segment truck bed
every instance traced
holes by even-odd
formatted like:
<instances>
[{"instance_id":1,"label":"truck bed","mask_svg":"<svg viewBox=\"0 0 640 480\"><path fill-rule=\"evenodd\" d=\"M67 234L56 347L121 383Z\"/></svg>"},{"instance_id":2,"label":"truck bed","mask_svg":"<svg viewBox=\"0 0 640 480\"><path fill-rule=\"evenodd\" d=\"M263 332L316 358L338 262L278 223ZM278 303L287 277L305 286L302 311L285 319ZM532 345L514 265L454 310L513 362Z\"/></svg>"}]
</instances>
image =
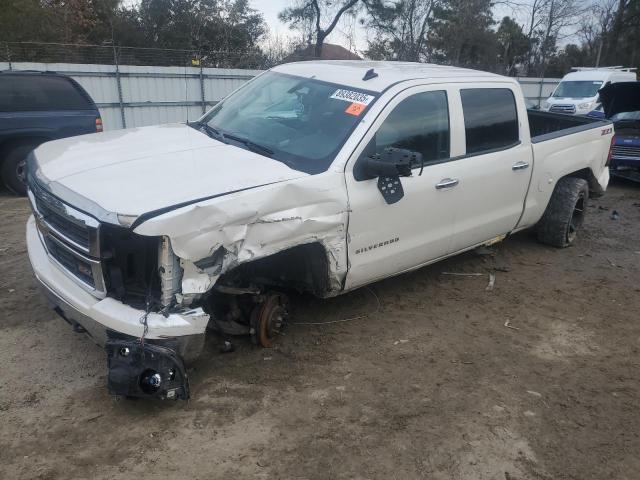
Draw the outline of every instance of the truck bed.
<instances>
[{"instance_id":1,"label":"truck bed","mask_svg":"<svg viewBox=\"0 0 640 480\"><path fill-rule=\"evenodd\" d=\"M558 180L568 175L577 176L588 180L590 192L596 194L604 192L608 184L609 173L606 163L613 133L613 126L611 121L528 110L534 163L529 189L525 203L525 208L517 229L532 226L540 220L547 206Z\"/></svg>"},{"instance_id":2,"label":"truck bed","mask_svg":"<svg viewBox=\"0 0 640 480\"><path fill-rule=\"evenodd\" d=\"M534 110L527 110L532 144L571 134L608 124L611 122L600 119L581 116L570 115L546 112Z\"/></svg>"}]
</instances>

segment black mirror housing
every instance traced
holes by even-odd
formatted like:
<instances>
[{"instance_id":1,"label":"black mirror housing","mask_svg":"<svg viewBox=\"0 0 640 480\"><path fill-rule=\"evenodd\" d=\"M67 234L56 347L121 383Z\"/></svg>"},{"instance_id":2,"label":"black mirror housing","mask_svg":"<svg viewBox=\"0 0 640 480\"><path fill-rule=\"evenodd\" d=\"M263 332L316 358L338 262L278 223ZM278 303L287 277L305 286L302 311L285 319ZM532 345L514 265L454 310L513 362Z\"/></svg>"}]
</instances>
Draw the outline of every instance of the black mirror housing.
<instances>
[{"instance_id":1,"label":"black mirror housing","mask_svg":"<svg viewBox=\"0 0 640 480\"><path fill-rule=\"evenodd\" d=\"M422 157L421 153L409 150L396 148L386 148L383 152L361 157L356 164L354 171L355 179L359 181L376 178L383 176L390 177L411 176L411 170L414 165L422 163Z\"/></svg>"}]
</instances>

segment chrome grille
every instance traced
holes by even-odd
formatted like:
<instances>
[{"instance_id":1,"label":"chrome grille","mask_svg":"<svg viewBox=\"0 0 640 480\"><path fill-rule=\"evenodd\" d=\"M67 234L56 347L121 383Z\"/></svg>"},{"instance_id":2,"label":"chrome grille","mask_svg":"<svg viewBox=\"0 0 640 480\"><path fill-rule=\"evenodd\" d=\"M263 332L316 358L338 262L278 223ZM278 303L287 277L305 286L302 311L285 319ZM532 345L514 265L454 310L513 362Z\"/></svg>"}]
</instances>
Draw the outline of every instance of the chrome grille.
<instances>
[{"instance_id":1,"label":"chrome grille","mask_svg":"<svg viewBox=\"0 0 640 480\"><path fill-rule=\"evenodd\" d=\"M554 113L575 114L576 110L576 109L575 105L565 104L555 104L557 105L552 105L549 110L550 112Z\"/></svg>"},{"instance_id":2,"label":"chrome grille","mask_svg":"<svg viewBox=\"0 0 640 480\"><path fill-rule=\"evenodd\" d=\"M52 236L43 236L43 240L50 255L62 266L68 271L88 285L95 289L95 283L91 261L78 256L73 253L62 244L60 242L56 242Z\"/></svg>"},{"instance_id":3,"label":"chrome grille","mask_svg":"<svg viewBox=\"0 0 640 480\"><path fill-rule=\"evenodd\" d=\"M612 148L612 158L636 159L640 160L640 146L630 146L614 145Z\"/></svg>"},{"instance_id":4,"label":"chrome grille","mask_svg":"<svg viewBox=\"0 0 640 480\"><path fill-rule=\"evenodd\" d=\"M100 258L99 233L100 224L97 220L83 213L64 203L38 185L30 178L28 195L41 239L50 258L79 285L97 297L104 298L106 293Z\"/></svg>"},{"instance_id":5,"label":"chrome grille","mask_svg":"<svg viewBox=\"0 0 640 480\"><path fill-rule=\"evenodd\" d=\"M68 238L74 241L77 245L81 246L88 252L90 244L90 234L88 228L72 221L58 212L52 209L38 198L35 199L38 210L41 214L43 220L53 229Z\"/></svg>"},{"instance_id":6,"label":"chrome grille","mask_svg":"<svg viewBox=\"0 0 640 480\"><path fill-rule=\"evenodd\" d=\"M83 253L91 256L100 257L98 232L99 222L93 218L63 203L34 182L30 182L29 186L32 205L39 214L40 219L59 237Z\"/></svg>"}]
</instances>

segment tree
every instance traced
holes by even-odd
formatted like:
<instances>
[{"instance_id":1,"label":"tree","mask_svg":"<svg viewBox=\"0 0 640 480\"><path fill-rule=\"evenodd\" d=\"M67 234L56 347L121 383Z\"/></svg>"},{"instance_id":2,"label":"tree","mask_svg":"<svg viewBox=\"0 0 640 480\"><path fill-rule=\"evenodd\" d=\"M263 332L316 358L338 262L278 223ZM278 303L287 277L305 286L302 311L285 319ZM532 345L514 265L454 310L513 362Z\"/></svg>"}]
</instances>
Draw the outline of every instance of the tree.
<instances>
[{"instance_id":1,"label":"tree","mask_svg":"<svg viewBox=\"0 0 640 480\"><path fill-rule=\"evenodd\" d=\"M367 56L376 59L388 59L408 61L423 61L428 59L427 42L427 36L434 8L439 0L398 0L394 1L376 0L363 0L368 16L361 22L374 33L374 39L368 42Z\"/></svg>"},{"instance_id":2,"label":"tree","mask_svg":"<svg viewBox=\"0 0 640 480\"><path fill-rule=\"evenodd\" d=\"M569 44L564 47L556 54L550 57L547 65L545 71L546 76L553 77L562 77L571 70L572 67L579 66L588 66L591 61L590 53L584 44L580 45L573 44Z\"/></svg>"},{"instance_id":3,"label":"tree","mask_svg":"<svg viewBox=\"0 0 640 480\"><path fill-rule=\"evenodd\" d=\"M249 7L248 0L142 0L139 9L140 20L148 45L166 48L200 48L222 50L243 50L253 47L265 32L264 22L261 14Z\"/></svg>"},{"instance_id":4,"label":"tree","mask_svg":"<svg viewBox=\"0 0 640 480\"><path fill-rule=\"evenodd\" d=\"M592 14L583 16L578 33L582 41L582 46L588 57L588 63L599 67L605 53L606 43L614 18L618 0L596 0L592 6Z\"/></svg>"},{"instance_id":5,"label":"tree","mask_svg":"<svg viewBox=\"0 0 640 480\"><path fill-rule=\"evenodd\" d=\"M620 2L620 0L593 0L589 3L575 4L566 19L564 30L574 30L567 27L577 27L577 35L572 38L581 40L579 44L571 43L555 52L555 37L553 49L545 59L541 54L540 42L544 36L544 28L547 23L551 0L544 0L539 17L540 21L533 34L533 47L531 53L532 62L530 72L552 76L562 76L576 66L611 66L615 65L636 66L638 62L638 47L640 43L640 2L636 0ZM568 38L559 28L557 38Z\"/></svg>"},{"instance_id":6,"label":"tree","mask_svg":"<svg viewBox=\"0 0 640 480\"><path fill-rule=\"evenodd\" d=\"M565 30L569 27L578 25L585 10L584 5L575 0L534 0L532 4L529 35L532 47L529 58L528 73L534 73L538 76L543 77L549 58L556 54L558 41L566 37Z\"/></svg>"},{"instance_id":7,"label":"tree","mask_svg":"<svg viewBox=\"0 0 640 480\"><path fill-rule=\"evenodd\" d=\"M1 39L5 41L27 41L35 39L39 39L42 41L52 41L57 34L49 21L50 13L41 3L39 0L4 0L0 9L0 25ZM29 24L29 29L24 27Z\"/></svg>"},{"instance_id":8,"label":"tree","mask_svg":"<svg viewBox=\"0 0 640 480\"><path fill-rule=\"evenodd\" d=\"M609 31L603 31L603 42L607 43L606 53L603 55L608 63L625 63L616 60L622 58L627 59L626 61L635 64L637 61L637 43L639 35L640 23L640 2L637 0L616 0L617 5L612 16L611 23Z\"/></svg>"},{"instance_id":9,"label":"tree","mask_svg":"<svg viewBox=\"0 0 640 480\"><path fill-rule=\"evenodd\" d=\"M270 68L283 62L288 57L294 54L297 45L293 39L278 34L270 33L262 44L261 48L265 67Z\"/></svg>"},{"instance_id":10,"label":"tree","mask_svg":"<svg viewBox=\"0 0 640 480\"><path fill-rule=\"evenodd\" d=\"M524 62L531 46L529 40L522 30L522 27L511 18L507 16L503 18L497 31L497 39L500 49L499 48L498 58L503 67L504 71L507 75L511 75L515 73L516 64Z\"/></svg>"},{"instance_id":11,"label":"tree","mask_svg":"<svg viewBox=\"0 0 640 480\"><path fill-rule=\"evenodd\" d=\"M523 30L529 42L530 47L524 62L525 70L526 74L531 74L535 63L536 52L539 40L536 36L536 33L542 25L543 13L549 0L531 0L519 6L518 10L524 10L527 19L526 30Z\"/></svg>"},{"instance_id":12,"label":"tree","mask_svg":"<svg viewBox=\"0 0 640 480\"><path fill-rule=\"evenodd\" d=\"M492 15L491 0L450 0L434 5L433 17L430 22L431 28L428 37L434 60L455 65L468 66L490 70L494 70L497 56L497 45L496 34L491 28L494 22Z\"/></svg>"},{"instance_id":13,"label":"tree","mask_svg":"<svg viewBox=\"0 0 640 480\"><path fill-rule=\"evenodd\" d=\"M249 0L142 0L138 3L124 3L120 0L7 0L10 4L0 10L0 29L4 41L58 42L62 43L145 47L145 49L118 49L124 62L147 64L184 64L194 56L176 49L202 51L210 64L229 66L247 66L248 59L260 56L258 45L266 30L262 15L249 6ZM21 48L20 57L31 60L50 61L65 61L87 61L95 63L114 61L112 49L57 47L54 53L38 53L37 47ZM42 48L42 52L54 52L53 48ZM170 49L166 51L153 50L147 47ZM18 26L30 24L29 30Z\"/></svg>"},{"instance_id":14,"label":"tree","mask_svg":"<svg viewBox=\"0 0 640 480\"><path fill-rule=\"evenodd\" d=\"M334 3L332 0L297 0L293 6L285 8L282 12L279 13L279 18L284 22L289 23L291 28L300 30L303 34L308 45L314 45L314 56L320 59L322 52L322 47L325 40L335 28L343 15L351 10L358 4L360 0L342 0ZM323 27L322 22L328 20L327 26Z\"/></svg>"}]
</instances>

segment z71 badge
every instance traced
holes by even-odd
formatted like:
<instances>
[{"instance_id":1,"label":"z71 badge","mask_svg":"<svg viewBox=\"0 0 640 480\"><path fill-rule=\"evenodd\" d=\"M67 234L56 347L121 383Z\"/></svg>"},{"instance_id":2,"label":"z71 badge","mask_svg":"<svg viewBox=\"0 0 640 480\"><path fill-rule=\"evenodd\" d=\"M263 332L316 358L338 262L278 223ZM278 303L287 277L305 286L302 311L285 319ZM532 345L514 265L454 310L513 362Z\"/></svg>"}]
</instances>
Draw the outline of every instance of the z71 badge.
<instances>
[{"instance_id":1,"label":"z71 badge","mask_svg":"<svg viewBox=\"0 0 640 480\"><path fill-rule=\"evenodd\" d=\"M601 130L601 135L603 136L612 133L613 129L611 128L606 128Z\"/></svg>"}]
</instances>

